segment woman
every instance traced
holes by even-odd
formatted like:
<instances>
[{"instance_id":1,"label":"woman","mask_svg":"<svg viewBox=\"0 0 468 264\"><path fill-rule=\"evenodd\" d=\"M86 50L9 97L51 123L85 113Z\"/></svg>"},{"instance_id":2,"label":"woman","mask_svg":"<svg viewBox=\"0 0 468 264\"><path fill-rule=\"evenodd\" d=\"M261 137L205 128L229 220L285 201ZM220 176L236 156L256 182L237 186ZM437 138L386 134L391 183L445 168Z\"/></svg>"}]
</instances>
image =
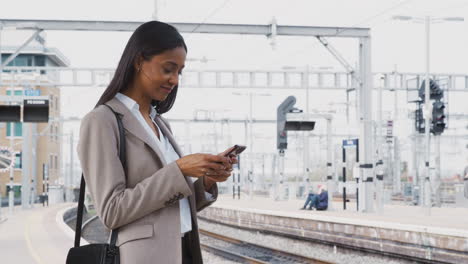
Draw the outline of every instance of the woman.
<instances>
[{"instance_id":1,"label":"woman","mask_svg":"<svg viewBox=\"0 0 468 264\"><path fill-rule=\"evenodd\" d=\"M120 252L122 264L169 263L202 263L198 232L196 213L214 202L217 197L217 182L223 182L230 176L233 164L238 163L235 156L223 157L228 150L217 155L198 153L184 156L174 138L169 124L162 115L170 110L176 100L179 78L185 63L187 48L182 37L173 26L157 21L150 21L139 26L131 36L124 50L113 78L93 110L82 119L80 130L80 138L77 149L87 187L94 201L97 213L104 225L110 229L119 228L117 242ZM118 155L119 135L116 117L110 108L120 115L125 129L126 149L126 170L124 170Z\"/></svg>"}]
</instances>

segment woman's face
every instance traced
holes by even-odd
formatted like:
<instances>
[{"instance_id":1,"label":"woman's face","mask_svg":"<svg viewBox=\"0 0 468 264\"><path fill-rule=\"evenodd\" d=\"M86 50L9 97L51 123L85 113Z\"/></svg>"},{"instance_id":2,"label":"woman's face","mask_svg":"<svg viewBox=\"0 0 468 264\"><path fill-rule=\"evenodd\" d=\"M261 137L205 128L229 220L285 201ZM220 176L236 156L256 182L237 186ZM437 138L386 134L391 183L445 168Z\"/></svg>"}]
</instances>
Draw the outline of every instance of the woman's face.
<instances>
[{"instance_id":1,"label":"woman's face","mask_svg":"<svg viewBox=\"0 0 468 264\"><path fill-rule=\"evenodd\" d=\"M186 50L182 47L178 47L153 56L150 60L142 62L140 72L137 72L137 77L144 93L148 95L151 99L161 101L165 100L166 98L178 84L180 76L185 65L186 55Z\"/></svg>"}]
</instances>

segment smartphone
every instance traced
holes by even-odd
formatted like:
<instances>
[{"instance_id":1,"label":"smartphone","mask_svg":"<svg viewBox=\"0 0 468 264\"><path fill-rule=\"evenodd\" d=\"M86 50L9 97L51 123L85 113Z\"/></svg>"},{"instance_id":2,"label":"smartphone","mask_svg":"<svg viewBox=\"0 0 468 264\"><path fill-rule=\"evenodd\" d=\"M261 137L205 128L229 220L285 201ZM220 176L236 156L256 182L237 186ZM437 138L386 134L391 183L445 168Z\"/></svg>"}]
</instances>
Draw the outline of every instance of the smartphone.
<instances>
[{"instance_id":1,"label":"smartphone","mask_svg":"<svg viewBox=\"0 0 468 264\"><path fill-rule=\"evenodd\" d=\"M242 145L236 145L238 144L234 145L231 151L230 151L225 155L226 157L232 154L237 155L243 152L246 148L246 146Z\"/></svg>"}]
</instances>

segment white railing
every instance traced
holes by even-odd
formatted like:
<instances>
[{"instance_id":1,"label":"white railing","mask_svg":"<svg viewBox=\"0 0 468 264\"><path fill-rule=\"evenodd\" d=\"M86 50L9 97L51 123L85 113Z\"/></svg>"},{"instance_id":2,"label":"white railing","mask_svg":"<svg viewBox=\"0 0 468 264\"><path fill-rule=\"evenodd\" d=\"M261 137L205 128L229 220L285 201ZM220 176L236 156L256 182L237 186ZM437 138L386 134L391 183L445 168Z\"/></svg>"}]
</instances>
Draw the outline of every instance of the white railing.
<instances>
[{"instance_id":1,"label":"white railing","mask_svg":"<svg viewBox=\"0 0 468 264\"><path fill-rule=\"evenodd\" d=\"M181 79L181 86L185 88L226 88L249 89L256 88L279 89L304 89L343 90L355 90L357 85L350 73L344 72L322 71L313 71L307 72L295 70L198 70L186 70ZM18 86L71 86L78 87L107 86L114 74L115 69L109 68L77 68L55 67L5 67L2 76L2 82L13 83ZM387 90L414 90L418 88L424 78L424 73L409 73L391 72L383 73L379 72L373 74L374 88L382 87ZM438 73L431 74L431 78L439 81L444 88L453 91L468 91L468 74Z\"/></svg>"}]
</instances>

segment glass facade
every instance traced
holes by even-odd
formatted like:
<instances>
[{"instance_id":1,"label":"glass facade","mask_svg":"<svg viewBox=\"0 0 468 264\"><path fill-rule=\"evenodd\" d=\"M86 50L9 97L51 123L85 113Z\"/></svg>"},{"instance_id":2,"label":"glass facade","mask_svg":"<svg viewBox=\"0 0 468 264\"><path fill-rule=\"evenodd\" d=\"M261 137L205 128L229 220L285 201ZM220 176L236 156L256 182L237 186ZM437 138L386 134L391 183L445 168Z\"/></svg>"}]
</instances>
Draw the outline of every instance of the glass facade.
<instances>
[{"instance_id":1,"label":"glass facade","mask_svg":"<svg viewBox=\"0 0 468 264\"><path fill-rule=\"evenodd\" d=\"M16 66L20 67L35 66L46 66L46 56L44 55L24 54L19 54L16 58L9 62L7 66ZM4 61L12 54L2 54L2 61Z\"/></svg>"},{"instance_id":2,"label":"glass facade","mask_svg":"<svg viewBox=\"0 0 468 264\"><path fill-rule=\"evenodd\" d=\"M13 129L14 137L22 137L22 123L20 122L14 122ZM11 122L8 122L6 128L6 135L8 138L11 134Z\"/></svg>"},{"instance_id":3,"label":"glass facade","mask_svg":"<svg viewBox=\"0 0 468 264\"><path fill-rule=\"evenodd\" d=\"M22 95L23 94L23 90L14 90L14 95ZM11 95L11 90L7 90L6 93L6 95Z\"/></svg>"},{"instance_id":4,"label":"glass facade","mask_svg":"<svg viewBox=\"0 0 468 264\"><path fill-rule=\"evenodd\" d=\"M15 161L14 168L21 169L22 167L22 153L20 152L21 153L17 153L15 156Z\"/></svg>"}]
</instances>

